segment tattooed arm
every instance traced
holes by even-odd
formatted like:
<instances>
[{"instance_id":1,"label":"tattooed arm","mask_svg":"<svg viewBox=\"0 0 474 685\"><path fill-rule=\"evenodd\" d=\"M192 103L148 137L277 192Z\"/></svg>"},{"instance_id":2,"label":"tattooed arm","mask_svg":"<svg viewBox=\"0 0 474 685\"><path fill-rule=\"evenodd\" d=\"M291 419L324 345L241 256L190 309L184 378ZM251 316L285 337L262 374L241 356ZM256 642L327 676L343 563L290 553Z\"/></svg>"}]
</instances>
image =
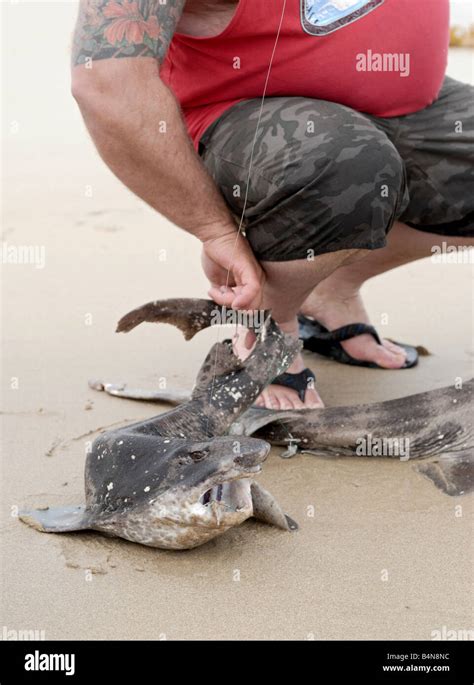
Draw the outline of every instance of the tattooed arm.
<instances>
[{"instance_id":1,"label":"tattooed arm","mask_svg":"<svg viewBox=\"0 0 474 685\"><path fill-rule=\"evenodd\" d=\"M79 105L88 130L103 160L123 183L151 206L182 228L199 238L204 244L204 267L211 284L220 286L225 283L226 270L232 265L230 283L240 287L232 301L235 307L253 307L260 288L261 271L245 239L237 236L235 224L221 194L192 146L175 97L159 78L159 68L167 52L186 0L80 0L79 16L75 32L72 62L72 92Z\"/></svg>"}]
</instances>

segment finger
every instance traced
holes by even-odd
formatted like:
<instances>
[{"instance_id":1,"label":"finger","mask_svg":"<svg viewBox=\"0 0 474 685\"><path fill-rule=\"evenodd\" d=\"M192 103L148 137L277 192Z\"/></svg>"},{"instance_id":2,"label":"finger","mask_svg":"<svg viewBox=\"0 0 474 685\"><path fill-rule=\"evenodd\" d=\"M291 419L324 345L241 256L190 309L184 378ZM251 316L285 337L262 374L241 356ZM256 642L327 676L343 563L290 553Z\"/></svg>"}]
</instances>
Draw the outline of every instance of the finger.
<instances>
[{"instance_id":1,"label":"finger","mask_svg":"<svg viewBox=\"0 0 474 685\"><path fill-rule=\"evenodd\" d=\"M256 341L256 335L254 331L249 329L246 333L244 344L245 346L248 350L252 349L252 348Z\"/></svg>"},{"instance_id":2,"label":"finger","mask_svg":"<svg viewBox=\"0 0 474 685\"><path fill-rule=\"evenodd\" d=\"M260 308L262 299L260 283L248 283L244 285L236 286L233 290L234 298L232 302L232 307L236 309L252 310L256 310Z\"/></svg>"},{"instance_id":3,"label":"finger","mask_svg":"<svg viewBox=\"0 0 474 685\"><path fill-rule=\"evenodd\" d=\"M262 297L262 284L264 280L264 273L251 253L242 260L238 260L233 266L233 272L237 286L234 290L236 297L234 301L233 306L238 309L259 309Z\"/></svg>"},{"instance_id":4,"label":"finger","mask_svg":"<svg viewBox=\"0 0 474 685\"><path fill-rule=\"evenodd\" d=\"M221 268L217 266L210 265L206 268L205 272L206 276L210 283L212 287L234 287L236 284L235 280L232 274Z\"/></svg>"},{"instance_id":5,"label":"finger","mask_svg":"<svg viewBox=\"0 0 474 685\"><path fill-rule=\"evenodd\" d=\"M221 306L233 307L231 306L235 298L233 291L229 288L225 288L225 286L213 286L208 290L208 294L214 302Z\"/></svg>"},{"instance_id":6,"label":"finger","mask_svg":"<svg viewBox=\"0 0 474 685\"><path fill-rule=\"evenodd\" d=\"M232 286L236 285L233 273L209 257L205 254L203 254L201 260L204 271L208 279L212 286L218 286L223 285Z\"/></svg>"}]
</instances>

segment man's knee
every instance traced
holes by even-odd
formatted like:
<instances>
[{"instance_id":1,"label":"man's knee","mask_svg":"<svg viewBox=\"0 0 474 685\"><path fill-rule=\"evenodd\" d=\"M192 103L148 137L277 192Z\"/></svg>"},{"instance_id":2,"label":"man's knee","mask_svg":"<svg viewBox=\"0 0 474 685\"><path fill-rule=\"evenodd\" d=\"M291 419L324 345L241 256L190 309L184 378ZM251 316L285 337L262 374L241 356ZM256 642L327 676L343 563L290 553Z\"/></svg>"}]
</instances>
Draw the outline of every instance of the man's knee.
<instances>
[{"instance_id":1,"label":"man's knee","mask_svg":"<svg viewBox=\"0 0 474 685\"><path fill-rule=\"evenodd\" d=\"M361 141L350 133L344 132L334 149L331 161L316 184L311 184L308 189L308 199L315 195L322 198L329 208L335 229L340 227L343 233L346 226L352 225L355 231L365 225L369 225L376 231L387 232L408 203L408 196L405 166L397 150L384 134L375 130L368 139Z\"/></svg>"},{"instance_id":2,"label":"man's knee","mask_svg":"<svg viewBox=\"0 0 474 685\"><path fill-rule=\"evenodd\" d=\"M337 212L348 214L354 210L354 202L358 203L362 202L368 212L382 203L390 210L397 211L397 204L402 201L405 188L405 171L403 162L397 150L385 134L379 130L363 115L348 108L330 103L325 103L333 113L333 117L326 112L325 120L326 126L323 131L316 131L301 138L298 155L287 169L285 179L280 184L310 198L326 198L332 209Z\"/></svg>"},{"instance_id":3,"label":"man's knee","mask_svg":"<svg viewBox=\"0 0 474 685\"><path fill-rule=\"evenodd\" d=\"M372 249L384 246L386 233L403 210L408 200L404 165L397 151L388 138L363 116L339 106L333 106L334 117L329 116L329 108L326 112L326 128L313 133L301 135L302 121L296 132L300 132L300 139L292 144L287 152L287 162L278 179L262 201L249 212L248 238L259 258L277 261L302 258L309 254L319 254L345 249Z\"/></svg>"}]
</instances>

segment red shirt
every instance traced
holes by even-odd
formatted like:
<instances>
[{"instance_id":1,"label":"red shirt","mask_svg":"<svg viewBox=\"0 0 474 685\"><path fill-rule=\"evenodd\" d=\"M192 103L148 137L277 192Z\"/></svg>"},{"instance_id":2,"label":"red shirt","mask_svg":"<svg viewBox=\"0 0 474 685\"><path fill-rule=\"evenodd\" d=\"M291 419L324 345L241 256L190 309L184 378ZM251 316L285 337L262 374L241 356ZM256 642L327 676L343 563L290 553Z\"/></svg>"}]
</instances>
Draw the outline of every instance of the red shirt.
<instances>
[{"instance_id":1,"label":"red shirt","mask_svg":"<svg viewBox=\"0 0 474 685\"><path fill-rule=\"evenodd\" d=\"M357 110L383 117L391 117L410 113L426 107L436 99L445 73L449 35L449 0L372 0L372 9L361 16L349 16L348 23L324 35L314 35L308 31L308 23L302 20L305 1L324 3L320 0L288 0L267 88L267 96L302 96L338 102ZM230 24L216 37L204 38L175 33L161 71L161 78L173 91L181 104L190 136L196 146L205 129L228 108L240 100L262 97L269 64L283 8L283 0L240 0ZM330 0L324 4L342 7L353 4L357 0ZM401 65L407 75L402 75Z\"/></svg>"}]
</instances>

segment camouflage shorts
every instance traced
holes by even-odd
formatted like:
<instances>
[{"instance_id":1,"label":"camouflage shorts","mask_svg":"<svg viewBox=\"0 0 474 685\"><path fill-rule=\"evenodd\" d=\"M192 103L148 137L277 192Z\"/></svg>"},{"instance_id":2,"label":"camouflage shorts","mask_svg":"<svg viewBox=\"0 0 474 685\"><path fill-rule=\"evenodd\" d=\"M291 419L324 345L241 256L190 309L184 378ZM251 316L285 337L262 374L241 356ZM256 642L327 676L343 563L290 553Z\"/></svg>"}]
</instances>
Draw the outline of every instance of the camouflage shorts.
<instances>
[{"instance_id":1,"label":"camouflage shorts","mask_svg":"<svg viewBox=\"0 0 474 685\"><path fill-rule=\"evenodd\" d=\"M413 114L386 119L360 113L340 104L301 97L272 97L265 100L258 130L255 134L262 100L253 99L240 102L230 108L206 129L198 148L205 165L221 190L233 214L240 219L245 204L244 223L245 232L258 259L269 261L287 261L344 249L375 249L385 246L387 234L396 218L417 229L447 236L473 236L474 217L474 88L447 77L437 100L430 106Z\"/></svg>"}]
</instances>

